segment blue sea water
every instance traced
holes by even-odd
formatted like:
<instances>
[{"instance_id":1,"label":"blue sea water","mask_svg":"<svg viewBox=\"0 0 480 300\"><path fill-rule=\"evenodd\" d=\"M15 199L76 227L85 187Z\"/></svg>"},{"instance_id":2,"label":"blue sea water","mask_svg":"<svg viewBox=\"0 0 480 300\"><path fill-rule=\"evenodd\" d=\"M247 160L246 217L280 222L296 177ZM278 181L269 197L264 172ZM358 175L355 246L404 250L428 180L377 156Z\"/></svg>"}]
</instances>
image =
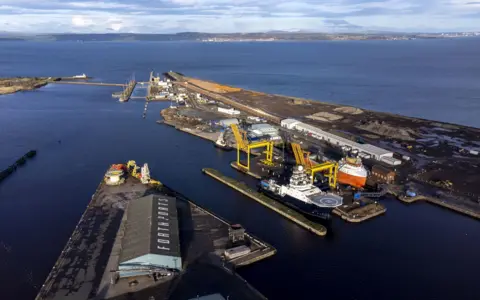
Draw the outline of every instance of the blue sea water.
<instances>
[{"instance_id":1,"label":"blue sea water","mask_svg":"<svg viewBox=\"0 0 480 300\"><path fill-rule=\"evenodd\" d=\"M480 232L476 221L427 204L404 205L394 200L386 199L387 215L363 224L347 224L335 218L330 236L320 239L258 204L202 174L200 168L211 167L247 182L252 181L228 167L236 155L214 149L210 143L155 123L164 104L151 102L146 120L141 118L145 104L139 100L121 104L110 96L118 88L85 86L50 85L39 90L0 97L0 168L5 168L30 149L39 149L38 156L0 184L0 285L3 299L32 299L64 246L109 164L128 161L148 162L155 177L229 220L243 224L249 231L276 247L276 256L238 271L253 285L270 299L479 299L480 291L476 289L480 247ZM64 76L86 73L103 82L123 82L135 72L136 79L147 79L151 69L161 72L170 70L260 91L304 97L479 127L480 59L476 51L480 46L480 39L453 40L281 43L237 43L211 44L187 42L163 43L53 43L5 42L0 44L0 76Z\"/></svg>"},{"instance_id":2,"label":"blue sea water","mask_svg":"<svg viewBox=\"0 0 480 300\"><path fill-rule=\"evenodd\" d=\"M0 69L2 76L21 75L47 75L60 76L86 72L100 80L124 81L135 71L140 77L152 69L159 71L174 70L190 75L265 92L283 94L357 106L368 109L480 127L480 121L476 114L480 109L480 58L478 54L480 38L467 39L398 41L352 41L249 43L197 43L193 42L133 43L78 43L72 42L50 43L1 43Z\"/></svg>"}]
</instances>

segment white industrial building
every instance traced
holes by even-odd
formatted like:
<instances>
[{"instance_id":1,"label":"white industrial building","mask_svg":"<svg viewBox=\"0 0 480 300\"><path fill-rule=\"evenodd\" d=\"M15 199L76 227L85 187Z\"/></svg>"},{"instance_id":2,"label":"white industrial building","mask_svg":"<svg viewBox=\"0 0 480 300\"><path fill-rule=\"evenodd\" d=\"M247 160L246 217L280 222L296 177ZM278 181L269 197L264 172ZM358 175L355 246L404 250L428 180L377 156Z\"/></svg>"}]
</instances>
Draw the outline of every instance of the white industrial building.
<instances>
[{"instance_id":1,"label":"white industrial building","mask_svg":"<svg viewBox=\"0 0 480 300\"><path fill-rule=\"evenodd\" d=\"M228 108L218 107L218 112L225 113L223 114L235 115L239 115L240 113L241 112L232 108Z\"/></svg>"},{"instance_id":2,"label":"white industrial building","mask_svg":"<svg viewBox=\"0 0 480 300\"><path fill-rule=\"evenodd\" d=\"M234 118L230 118L232 119L226 119L220 120L219 119L218 124L221 126L225 128L230 126L230 125L234 124L238 125L239 123L238 119Z\"/></svg>"},{"instance_id":3,"label":"white industrial building","mask_svg":"<svg viewBox=\"0 0 480 300\"><path fill-rule=\"evenodd\" d=\"M264 137L268 137L270 141L277 141L281 140L281 138L279 134L279 130L273 126L269 124L260 123L262 124L252 124L248 132L249 137L260 138Z\"/></svg>"},{"instance_id":4,"label":"white industrial building","mask_svg":"<svg viewBox=\"0 0 480 300\"><path fill-rule=\"evenodd\" d=\"M402 164L400 160L393 158L393 152L375 146L370 144L360 144L353 141L322 130L316 127L299 121L294 119L285 119L281 121L281 126L288 129L295 130L305 133L317 139L325 141L329 143L340 147L351 148L352 151L358 151L360 157L368 157L368 156L391 165L397 165Z\"/></svg>"}]
</instances>

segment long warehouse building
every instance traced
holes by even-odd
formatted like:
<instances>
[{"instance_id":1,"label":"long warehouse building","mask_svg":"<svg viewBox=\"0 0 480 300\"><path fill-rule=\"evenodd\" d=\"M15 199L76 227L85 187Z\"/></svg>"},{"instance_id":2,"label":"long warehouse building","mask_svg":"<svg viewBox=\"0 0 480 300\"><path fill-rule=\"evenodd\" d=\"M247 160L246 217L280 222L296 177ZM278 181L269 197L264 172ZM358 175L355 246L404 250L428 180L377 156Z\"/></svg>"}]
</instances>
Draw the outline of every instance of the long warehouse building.
<instances>
[{"instance_id":1,"label":"long warehouse building","mask_svg":"<svg viewBox=\"0 0 480 300\"><path fill-rule=\"evenodd\" d=\"M320 129L316 127L299 121L294 119L285 119L281 121L281 126L288 129L296 130L301 132L306 133L317 139L325 141L333 145L340 146L338 147L346 146L350 147L352 150L355 149L360 153L364 153L369 155L373 158L391 165L397 165L401 164L401 161L393 157L393 152L370 144L361 144L351 140L333 134Z\"/></svg>"},{"instance_id":2,"label":"long warehouse building","mask_svg":"<svg viewBox=\"0 0 480 300\"><path fill-rule=\"evenodd\" d=\"M118 269L120 278L125 277L147 275L164 270L181 270L182 268L176 203L176 199L172 197L153 195L143 197L133 200L129 203L125 213L126 217L121 227L123 231L123 237Z\"/></svg>"}]
</instances>

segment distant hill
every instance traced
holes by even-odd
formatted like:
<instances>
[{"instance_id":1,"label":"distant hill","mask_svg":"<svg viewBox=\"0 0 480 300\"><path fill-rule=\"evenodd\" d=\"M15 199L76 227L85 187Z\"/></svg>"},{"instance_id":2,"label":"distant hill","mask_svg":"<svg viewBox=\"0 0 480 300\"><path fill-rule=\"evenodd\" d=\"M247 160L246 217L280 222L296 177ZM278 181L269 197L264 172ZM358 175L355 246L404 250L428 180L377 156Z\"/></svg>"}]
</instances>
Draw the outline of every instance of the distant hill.
<instances>
[{"instance_id":1,"label":"distant hill","mask_svg":"<svg viewBox=\"0 0 480 300\"><path fill-rule=\"evenodd\" d=\"M221 34L194 32L184 32L172 34L144 34L122 33L88 34L72 34L68 33L62 34L24 34L0 32L0 41L81 41L85 42L106 41L183 41L209 40L216 39L221 41L252 40L263 40L267 39L276 40L298 41L321 40L354 40L377 39L396 39L401 38L405 39L414 38L430 38L443 37L439 34L404 33L384 32L373 32L337 33L325 33L298 31L293 32L283 31L272 31L268 32L248 33L227 33Z\"/></svg>"}]
</instances>

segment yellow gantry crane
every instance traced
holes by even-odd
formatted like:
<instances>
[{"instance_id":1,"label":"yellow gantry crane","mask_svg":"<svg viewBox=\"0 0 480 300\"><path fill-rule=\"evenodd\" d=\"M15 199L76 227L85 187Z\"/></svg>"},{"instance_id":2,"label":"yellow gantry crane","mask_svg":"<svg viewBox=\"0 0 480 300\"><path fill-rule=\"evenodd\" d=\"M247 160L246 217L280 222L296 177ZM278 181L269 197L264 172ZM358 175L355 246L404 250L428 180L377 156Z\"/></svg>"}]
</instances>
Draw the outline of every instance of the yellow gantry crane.
<instances>
[{"instance_id":1,"label":"yellow gantry crane","mask_svg":"<svg viewBox=\"0 0 480 300\"><path fill-rule=\"evenodd\" d=\"M317 172L323 172L327 171L327 172L324 177L327 177L329 181L329 185L331 189L335 189L337 186L338 163L334 162L327 162L320 164L313 166L312 166L311 170L310 170L312 183L313 183L314 177Z\"/></svg>"},{"instance_id":2,"label":"yellow gantry crane","mask_svg":"<svg viewBox=\"0 0 480 300\"><path fill-rule=\"evenodd\" d=\"M312 183L313 183L314 177L317 172L326 172L325 176L328 178L330 188L335 189L337 184L338 163L326 162L321 164L313 165L313 164L309 157L310 153L302 150L301 146L296 143L291 143L297 165L303 166L305 171L310 173Z\"/></svg>"},{"instance_id":3,"label":"yellow gantry crane","mask_svg":"<svg viewBox=\"0 0 480 300\"><path fill-rule=\"evenodd\" d=\"M257 148L266 148L265 155L266 153L266 158L261 162L269 166L273 165L273 142L269 141L264 141L254 142L250 143L247 138L247 135L245 131L238 128L237 124L232 124L231 127L233 133L237 144L237 165L249 171L250 169L250 158L251 150ZM243 165L240 160L240 152L243 151L247 154L247 165Z\"/></svg>"}]
</instances>

